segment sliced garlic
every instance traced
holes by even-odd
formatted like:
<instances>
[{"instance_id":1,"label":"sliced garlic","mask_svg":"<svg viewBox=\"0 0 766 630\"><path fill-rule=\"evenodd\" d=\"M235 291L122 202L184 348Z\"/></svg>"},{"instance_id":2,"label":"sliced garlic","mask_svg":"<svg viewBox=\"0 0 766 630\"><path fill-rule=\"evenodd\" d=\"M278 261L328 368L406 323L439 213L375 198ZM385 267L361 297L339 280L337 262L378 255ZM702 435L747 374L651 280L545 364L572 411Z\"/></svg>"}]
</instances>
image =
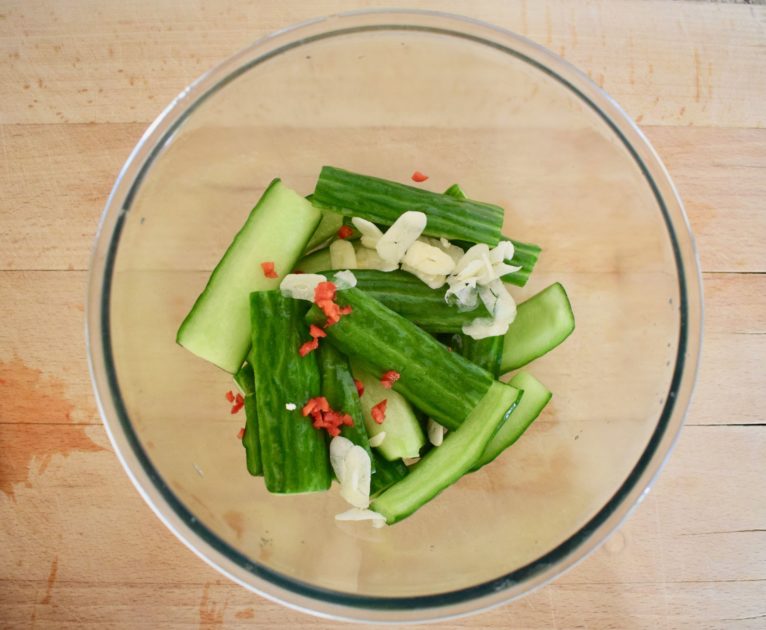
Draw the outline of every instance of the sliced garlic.
<instances>
[{"instance_id":1,"label":"sliced garlic","mask_svg":"<svg viewBox=\"0 0 766 630\"><path fill-rule=\"evenodd\" d=\"M365 219L358 217L354 217L350 220L361 234L361 244L365 247L374 249L382 236L383 236L383 232L373 223Z\"/></svg>"},{"instance_id":2,"label":"sliced garlic","mask_svg":"<svg viewBox=\"0 0 766 630\"><path fill-rule=\"evenodd\" d=\"M330 461L336 476L340 484L340 494L350 504L359 508L365 508L369 505L371 470L371 463L370 458L365 450L359 446L355 445L349 440L341 436L335 436L330 443Z\"/></svg>"},{"instance_id":3,"label":"sliced garlic","mask_svg":"<svg viewBox=\"0 0 766 630\"><path fill-rule=\"evenodd\" d=\"M462 327L463 333L475 339L479 339L506 334L509 326L515 318L516 312L516 303L501 280L497 279L488 285L479 289L479 295L492 316L491 318L477 318Z\"/></svg>"},{"instance_id":4,"label":"sliced garlic","mask_svg":"<svg viewBox=\"0 0 766 630\"><path fill-rule=\"evenodd\" d=\"M418 241L437 247L452 258L455 264L464 256L464 250L458 246L451 243L444 237L437 238L421 236Z\"/></svg>"},{"instance_id":5,"label":"sliced garlic","mask_svg":"<svg viewBox=\"0 0 766 630\"><path fill-rule=\"evenodd\" d=\"M334 274L334 283L336 286L337 290L343 290L356 287L357 283L357 277L349 270L343 270Z\"/></svg>"},{"instance_id":6,"label":"sliced garlic","mask_svg":"<svg viewBox=\"0 0 766 630\"><path fill-rule=\"evenodd\" d=\"M425 273L417 269L406 264L402 264L401 269L416 276L417 277L428 286L433 289L439 288L445 284L447 277L446 275L437 275Z\"/></svg>"},{"instance_id":7,"label":"sliced garlic","mask_svg":"<svg viewBox=\"0 0 766 630\"><path fill-rule=\"evenodd\" d=\"M427 224L427 217L424 213L416 211L407 211L398 217L376 244L376 249L380 257L388 263L399 263L407 250L421 235Z\"/></svg>"},{"instance_id":8,"label":"sliced garlic","mask_svg":"<svg viewBox=\"0 0 766 630\"><path fill-rule=\"evenodd\" d=\"M339 483L343 484L345 469L343 463L347 455L354 445L351 441L344 437L340 436L336 436L331 440L329 450L330 463L337 478Z\"/></svg>"},{"instance_id":9,"label":"sliced garlic","mask_svg":"<svg viewBox=\"0 0 766 630\"><path fill-rule=\"evenodd\" d=\"M444 436L446 432L446 428L429 417L427 425L427 430L429 441L433 446L438 447L443 443Z\"/></svg>"},{"instance_id":10,"label":"sliced garlic","mask_svg":"<svg viewBox=\"0 0 766 630\"><path fill-rule=\"evenodd\" d=\"M333 269L352 269L357 268L356 254L352 243L344 239L339 239L332 242L329 247L330 259L330 264Z\"/></svg>"},{"instance_id":11,"label":"sliced garlic","mask_svg":"<svg viewBox=\"0 0 766 630\"><path fill-rule=\"evenodd\" d=\"M515 249L512 241L500 241L489 253L489 257L492 264L494 264L512 259L514 254Z\"/></svg>"},{"instance_id":12,"label":"sliced garlic","mask_svg":"<svg viewBox=\"0 0 766 630\"><path fill-rule=\"evenodd\" d=\"M303 300L313 301L315 289L318 284L327 280L326 277L320 274L289 274L285 276L280 285L280 290L283 296Z\"/></svg>"},{"instance_id":13,"label":"sliced garlic","mask_svg":"<svg viewBox=\"0 0 766 630\"><path fill-rule=\"evenodd\" d=\"M372 521L373 527L379 528L385 526L386 520L384 516L371 510L367 509L353 508L342 513L336 515L335 519L339 521L363 521L367 520Z\"/></svg>"},{"instance_id":14,"label":"sliced garlic","mask_svg":"<svg viewBox=\"0 0 766 630\"><path fill-rule=\"evenodd\" d=\"M455 262L448 254L438 247L420 241L416 241L408 248L401 262L411 267L417 269L423 273L431 275L447 275L452 273L455 267Z\"/></svg>"},{"instance_id":15,"label":"sliced garlic","mask_svg":"<svg viewBox=\"0 0 766 630\"><path fill-rule=\"evenodd\" d=\"M386 435L386 431L382 431L369 438L369 445L372 447L377 447L381 446L384 440Z\"/></svg>"},{"instance_id":16,"label":"sliced garlic","mask_svg":"<svg viewBox=\"0 0 766 630\"><path fill-rule=\"evenodd\" d=\"M357 268L362 269L374 269L386 272L395 270L399 267L398 263L392 263L384 261L378 254L376 250L363 247L359 247L356 251Z\"/></svg>"}]
</instances>

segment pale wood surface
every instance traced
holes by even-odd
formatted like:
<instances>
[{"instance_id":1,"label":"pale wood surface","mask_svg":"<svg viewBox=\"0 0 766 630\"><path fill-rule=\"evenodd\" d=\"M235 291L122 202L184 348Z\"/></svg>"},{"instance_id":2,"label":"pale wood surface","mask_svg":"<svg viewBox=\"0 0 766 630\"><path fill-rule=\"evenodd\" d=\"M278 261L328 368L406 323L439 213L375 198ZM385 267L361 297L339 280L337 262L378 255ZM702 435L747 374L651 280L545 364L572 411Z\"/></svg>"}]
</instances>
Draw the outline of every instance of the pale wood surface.
<instances>
[{"instance_id":1,"label":"pale wood surface","mask_svg":"<svg viewBox=\"0 0 766 630\"><path fill-rule=\"evenodd\" d=\"M224 580L179 544L138 497L111 451L92 399L83 344L83 308L88 254L98 217L118 170L149 121L191 79L262 34L304 18L362 6L396 6L400 2L222 2L51 0L0 3L0 192L0 627L337 627L267 602ZM697 392L678 446L651 494L605 546L565 576L521 601L473 618L442 624L446 628L573 628L762 628L766 626L766 405L763 363L766 356L766 47L766 7L741 4L657 1L653 2L481 2L474 6L453 0L438 3L442 10L466 13L521 32L569 59L603 85L643 127L665 162L684 199L700 247L706 294L705 348ZM434 9L437 3L420 1L409 5Z\"/></svg>"}]
</instances>

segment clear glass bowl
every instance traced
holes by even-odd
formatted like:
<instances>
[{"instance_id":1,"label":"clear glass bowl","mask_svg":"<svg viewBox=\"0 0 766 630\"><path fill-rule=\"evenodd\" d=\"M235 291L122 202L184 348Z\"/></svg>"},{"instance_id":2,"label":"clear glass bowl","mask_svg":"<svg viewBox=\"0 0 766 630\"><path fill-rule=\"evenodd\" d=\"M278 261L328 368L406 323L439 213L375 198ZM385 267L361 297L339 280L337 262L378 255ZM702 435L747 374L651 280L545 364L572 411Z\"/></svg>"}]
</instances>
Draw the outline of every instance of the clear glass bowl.
<instances>
[{"instance_id":1,"label":"clear glass bowl","mask_svg":"<svg viewBox=\"0 0 766 630\"><path fill-rule=\"evenodd\" d=\"M701 286L693 241L680 200L662 164L640 131L605 93L563 60L520 36L479 22L431 12L358 12L314 20L264 38L191 84L151 125L121 171L101 221L91 270L87 329L92 375L103 419L115 449L132 481L163 522L202 559L247 588L297 609L329 617L375 621L416 621L465 614L506 602L552 579L596 548L642 498L677 437L692 390L700 347ZM529 368L555 393L549 408L513 448L493 464L463 479L415 515L394 527L376 530L363 523L338 523L332 517L346 507L336 492L294 497L271 496L245 469L243 449L235 437L244 419L230 414L223 394L232 387L230 377L174 344L176 329L230 240L269 181L277 175L300 192L309 194L323 163L403 181L417 168L430 175L426 187L438 191L458 181L470 196L506 207L505 234L541 244L545 250L527 288L512 291L521 300L559 279L567 287L577 318L577 330L565 344Z\"/></svg>"}]
</instances>

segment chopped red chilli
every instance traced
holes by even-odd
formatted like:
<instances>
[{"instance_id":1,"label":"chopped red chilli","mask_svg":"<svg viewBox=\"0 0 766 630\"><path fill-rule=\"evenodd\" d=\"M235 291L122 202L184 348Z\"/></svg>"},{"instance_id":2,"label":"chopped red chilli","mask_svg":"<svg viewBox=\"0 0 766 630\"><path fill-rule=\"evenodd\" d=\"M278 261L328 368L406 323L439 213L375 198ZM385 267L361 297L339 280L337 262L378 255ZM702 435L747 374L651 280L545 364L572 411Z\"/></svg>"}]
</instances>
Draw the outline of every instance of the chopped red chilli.
<instances>
[{"instance_id":1,"label":"chopped red chilli","mask_svg":"<svg viewBox=\"0 0 766 630\"><path fill-rule=\"evenodd\" d=\"M309 399L302 409L302 416L312 416L312 426L317 429L325 429L330 436L334 437L340 434L340 430L342 426L353 426L353 418L348 414L339 412L331 409L327 400L324 396Z\"/></svg>"},{"instance_id":2,"label":"chopped red chilli","mask_svg":"<svg viewBox=\"0 0 766 630\"><path fill-rule=\"evenodd\" d=\"M238 431L237 438L240 440L242 440L245 434L245 428L243 427L244 428L240 428L239 433Z\"/></svg>"},{"instance_id":3,"label":"chopped red chilli","mask_svg":"<svg viewBox=\"0 0 766 630\"><path fill-rule=\"evenodd\" d=\"M338 230L337 234L340 239L346 239L353 235L353 230L350 226L344 225Z\"/></svg>"},{"instance_id":4,"label":"chopped red chilli","mask_svg":"<svg viewBox=\"0 0 766 630\"><path fill-rule=\"evenodd\" d=\"M318 348L319 343L317 338L312 338L312 340L306 342L300 346L299 351L300 356L304 357Z\"/></svg>"},{"instance_id":5,"label":"chopped red chilli","mask_svg":"<svg viewBox=\"0 0 766 630\"><path fill-rule=\"evenodd\" d=\"M396 381L400 379L400 373L393 370L389 370L381 376L380 381L384 388L391 389Z\"/></svg>"},{"instance_id":6,"label":"chopped red chilli","mask_svg":"<svg viewBox=\"0 0 766 630\"><path fill-rule=\"evenodd\" d=\"M264 277L272 279L279 278L275 270L275 266L273 262L269 261L265 262L262 262L261 265L263 271Z\"/></svg>"},{"instance_id":7,"label":"chopped red chilli","mask_svg":"<svg viewBox=\"0 0 766 630\"><path fill-rule=\"evenodd\" d=\"M359 380L358 379L354 379L354 383L358 393L359 397L361 397L364 393L364 387L363 383Z\"/></svg>"},{"instance_id":8,"label":"chopped red chilli","mask_svg":"<svg viewBox=\"0 0 766 630\"><path fill-rule=\"evenodd\" d=\"M386 398L371 408L371 415L374 421L379 424L382 424L385 419L387 403L387 399Z\"/></svg>"},{"instance_id":9,"label":"chopped red chilli","mask_svg":"<svg viewBox=\"0 0 766 630\"><path fill-rule=\"evenodd\" d=\"M416 182L419 183L426 181L429 177L423 173L419 171L416 171L412 174L411 179Z\"/></svg>"},{"instance_id":10,"label":"chopped red chilli","mask_svg":"<svg viewBox=\"0 0 766 630\"><path fill-rule=\"evenodd\" d=\"M326 337L327 333L319 327L311 323L309 331L311 336L314 339Z\"/></svg>"},{"instance_id":11,"label":"chopped red chilli","mask_svg":"<svg viewBox=\"0 0 766 630\"><path fill-rule=\"evenodd\" d=\"M326 318L325 328L331 326L339 321L342 316L351 313L351 306L340 307L335 301L336 291L336 285L328 281L317 283L314 294L314 302L322 311Z\"/></svg>"},{"instance_id":12,"label":"chopped red chilli","mask_svg":"<svg viewBox=\"0 0 766 630\"><path fill-rule=\"evenodd\" d=\"M229 390L226 394L226 398L229 403L233 403L234 401L235 400L233 391Z\"/></svg>"}]
</instances>

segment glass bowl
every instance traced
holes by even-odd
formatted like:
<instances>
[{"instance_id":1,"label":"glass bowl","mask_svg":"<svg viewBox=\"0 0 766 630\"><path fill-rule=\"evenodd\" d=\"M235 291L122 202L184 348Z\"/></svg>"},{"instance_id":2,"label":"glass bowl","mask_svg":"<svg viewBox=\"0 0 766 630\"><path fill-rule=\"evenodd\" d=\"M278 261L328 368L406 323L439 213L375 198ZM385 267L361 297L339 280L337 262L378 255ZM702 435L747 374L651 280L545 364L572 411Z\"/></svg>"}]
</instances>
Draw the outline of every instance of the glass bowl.
<instances>
[{"instance_id":1,"label":"glass bowl","mask_svg":"<svg viewBox=\"0 0 766 630\"><path fill-rule=\"evenodd\" d=\"M148 129L119 175L100 223L91 270L87 326L91 372L100 410L117 455L142 496L168 528L204 560L236 582L270 599L322 616L367 621L421 621L471 613L508 601L552 579L596 548L644 496L678 435L692 391L700 348L701 286L694 244L680 200L663 165L641 132L603 91L563 60L520 36L477 21L431 12L356 12L313 20L266 37L200 78L180 94ZM290 497L268 495L260 479L249 477L237 433L244 419L230 414L224 394L232 385L231 377L175 345L175 332L223 251L270 180L277 176L303 194L310 193L323 163L405 182L415 169L431 175L425 186L438 191L457 181L471 196L506 208L504 234L542 245L544 252L527 288L511 290L519 301L557 280L567 286L578 328L563 345L528 368L554 392L553 402L516 445L490 466L464 478L410 518L390 528L372 529L368 523L338 523L333 516L346 508L337 491Z\"/></svg>"}]
</instances>

